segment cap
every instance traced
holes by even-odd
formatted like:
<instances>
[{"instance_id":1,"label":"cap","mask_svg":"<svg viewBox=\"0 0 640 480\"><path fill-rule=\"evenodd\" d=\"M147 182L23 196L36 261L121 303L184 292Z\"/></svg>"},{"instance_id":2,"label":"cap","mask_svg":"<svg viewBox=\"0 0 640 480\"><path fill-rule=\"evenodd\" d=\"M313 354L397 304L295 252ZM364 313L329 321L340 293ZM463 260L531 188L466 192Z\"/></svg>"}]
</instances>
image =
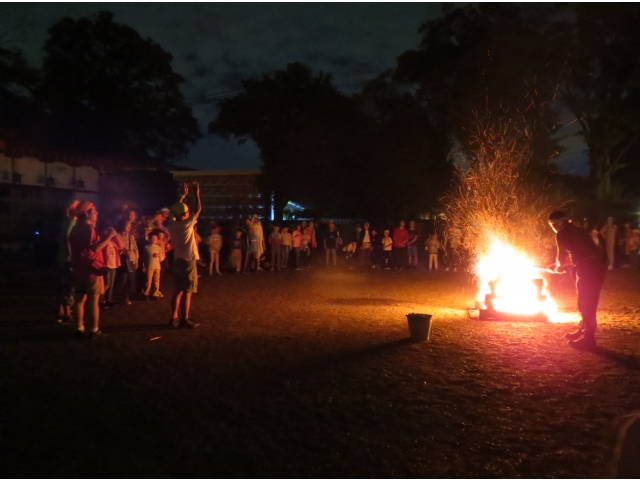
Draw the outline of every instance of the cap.
<instances>
[{"instance_id":1,"label":"cap","mask_svg":"<svg viewBox=\"0 0 640 480\"><path fill-rule=\"evenodd\" d=\"M166 212L170 212L169 208L165 207L164 207L157 212L159 213Z\"/></svg>"},{"instance_id":2,"label":"cap","mask_svg":"<svg viewBox=\"0 0 640 480\"><path fill-rule=\"evenodd\" d=\"M181 216L187 213L189 210L188 206L182 202L176 202L171 208L171 213L175 216Z\"/></svg>"}]
</instances>

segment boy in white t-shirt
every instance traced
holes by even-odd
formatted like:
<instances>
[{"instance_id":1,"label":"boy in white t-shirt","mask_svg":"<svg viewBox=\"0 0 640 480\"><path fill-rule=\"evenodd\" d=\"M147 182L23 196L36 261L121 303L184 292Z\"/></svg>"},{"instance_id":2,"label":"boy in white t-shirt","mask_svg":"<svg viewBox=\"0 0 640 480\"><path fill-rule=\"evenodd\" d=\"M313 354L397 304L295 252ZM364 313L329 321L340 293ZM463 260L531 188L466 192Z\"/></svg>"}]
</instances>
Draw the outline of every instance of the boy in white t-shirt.
<instances>
[{"instance_id":1,"label":"boy in white t-shirt","mask_svg":"<svg viewBox=\"0 0 640 480\"><path fill-rule=\"evenodd\" d=\"M143 267L143 273L147 273L147 281L145 290L143 294L147 300L153 291L152 297L155 299L159 298L160 286L161 261L162 253L162 248L159 242L157 233L151 233L149 236L150 243L145 246L145 251Z\"/></svg>"},{"instance_id":2,"label":"boy in white t-shirt","mask_svg":"<svg viewBox=\"0 0 640 480\"><path fill-rule=\"evenodd\" d=\"M384 269L390 269L390 265L391 255L393 247L393 239L389 235L390 231L386 228L383 232L383 238L381 239L382 247L382 265Z\"/></svg>"}]
</instances>

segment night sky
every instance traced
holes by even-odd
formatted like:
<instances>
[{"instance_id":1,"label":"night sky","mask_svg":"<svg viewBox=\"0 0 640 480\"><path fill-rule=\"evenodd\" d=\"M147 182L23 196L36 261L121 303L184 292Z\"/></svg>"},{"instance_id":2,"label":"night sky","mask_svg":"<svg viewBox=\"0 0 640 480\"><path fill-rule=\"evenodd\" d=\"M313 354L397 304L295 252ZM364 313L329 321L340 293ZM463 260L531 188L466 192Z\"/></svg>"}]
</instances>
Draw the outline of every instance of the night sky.
<instances>
[{"instance_id":1,"label":"night sky","mask_svg":"<svg viewBox=\"0 0 640 480\"><path fill-rule=\"evenodd\" d=\"M153 39L174 56L173 69L187 80L182 88L187 101L198 102L206 95L231 93L240 90L242 79L285 68L288 63L299 61L310 66L316 72L331 73L337 88L347 94L358 91L365 83L396 64L396 57L406 50L417 46L419 40L418 29L421 24L440 15L441 3L253 3L191 3L187 4L169 3L2 3L0 7L0 43L4 48L20 48L33 66L41 66L41 48L47 38L47 29L65 15L76 18L107 10L114 12L116 22L131 26L143 36ZM244 168L257 168L260 163L258 149L249 142L240 146L207 133L192 149L183 166L210 170ZM587 172L585 147L575 135L575 128L566 128L563 133L570 137L562 142L570 149L557 161L562 171L583 174ZM209 97L209 103L195 103L192 109L204 134L208 123L215 118L217 111L214 100Z\"/></svg>"}]
</instances>

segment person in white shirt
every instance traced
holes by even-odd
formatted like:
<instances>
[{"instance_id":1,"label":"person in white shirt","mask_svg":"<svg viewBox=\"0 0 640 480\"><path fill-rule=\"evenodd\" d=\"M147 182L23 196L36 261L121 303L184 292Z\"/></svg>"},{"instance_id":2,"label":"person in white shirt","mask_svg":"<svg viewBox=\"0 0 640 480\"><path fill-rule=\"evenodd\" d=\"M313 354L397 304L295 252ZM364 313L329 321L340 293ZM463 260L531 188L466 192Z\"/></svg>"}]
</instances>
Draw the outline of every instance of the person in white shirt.
<instances>
[{"instance_id":1,"label":"person in white shirt","mask_svg":"<svg viewBox=\"0 0 640 480\"><path fill-rule=\"evenodd\" d=\"M189 207L183 202L188 193L188 187L185 183L183 194L178 201L171 207L172 219L169 224L168 229L174 250L174 260L173 271L175 283L174 292L172 298L172 316L170 320L170 325L175 328L194 328L200 325L189 318L192 294L197 292L198 281L197 268L197 262L200 258L198 251L198 243L195 229L202 207L198 182L194 182L196 201L196 210L193 214L189 211ZM182 302L184 306L184 315L181 321L179 315Z\"/></svg>"},{"instance_id":2,"label":"person in white shirt","mask_svg":"<svg viewBox=\"0 0 640 480\"><path fill-rule=\"evenodd\" d=\"M161 250L162 248L159 242L157 233L149 233L149 244L145 246L145 252L143 268L143 273L147 273L147 281L145 291L142 293L147 300L151 294L155 300L159 298L160 286L161 262Z\"/></svg>"},{"instance_id":3,"label":"person in white shirt","mask_svg":"<svg viewBox=\"0 0 640 480\"><path fill-rule=\"evenodd\" d=\"M223 243L223 238L220 232L220 226L212 223L212 233L207 239L206 243L210 254L209 271L210 277L213 273L213 269L215 264L215 270L217 275L221 275L220 268L220 253L222 249Z\"/></svg>"}]
</instances>

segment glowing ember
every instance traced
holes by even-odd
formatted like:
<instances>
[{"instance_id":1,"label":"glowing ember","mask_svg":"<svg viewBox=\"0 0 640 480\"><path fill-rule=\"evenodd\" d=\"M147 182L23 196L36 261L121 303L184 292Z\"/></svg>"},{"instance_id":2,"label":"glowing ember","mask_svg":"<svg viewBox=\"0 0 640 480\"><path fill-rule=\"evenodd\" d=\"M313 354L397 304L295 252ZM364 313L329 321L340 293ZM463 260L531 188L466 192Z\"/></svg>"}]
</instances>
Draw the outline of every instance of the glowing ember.
<instances>
[{"instance_id":1,"label":"glowing ember","mask_svg":"<svg viewBox=\"0 0 640 480\"><path fill-rule=\"evenodd\" d=\"M557 307L544 287L544 283L539 271L534 262L508 245L498 241L494 241L487 255L482 257L478 263L476 272L479 276L480 284L477 301L487 306L485 302L487 295L492 296L493 309L498 312L524 316L533 316L543 314L552 322L557 315Z\"/></svg>"}]
</instances>

